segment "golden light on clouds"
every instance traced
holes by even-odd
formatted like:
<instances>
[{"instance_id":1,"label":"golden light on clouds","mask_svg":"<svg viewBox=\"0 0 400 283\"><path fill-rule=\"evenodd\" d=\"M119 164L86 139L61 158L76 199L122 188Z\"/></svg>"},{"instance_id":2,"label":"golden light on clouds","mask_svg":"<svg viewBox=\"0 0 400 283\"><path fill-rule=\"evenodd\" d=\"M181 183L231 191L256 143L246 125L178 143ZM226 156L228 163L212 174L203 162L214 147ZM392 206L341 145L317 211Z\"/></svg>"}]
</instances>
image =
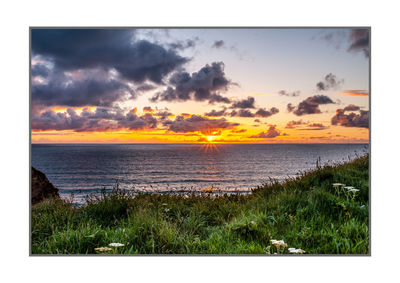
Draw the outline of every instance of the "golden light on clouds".
<instances>
[{"instance_id":1,"label":"golden light on clouds","mask_svg":"<svg viewBox=\"0 0 400 283\"><path fill-rule=\"evenodd\" d=\"M337 95L342 96L359 96L364 97L369 96L369 93L365 90L345 90L341 92Z\"/></svg>"}]
</instances>

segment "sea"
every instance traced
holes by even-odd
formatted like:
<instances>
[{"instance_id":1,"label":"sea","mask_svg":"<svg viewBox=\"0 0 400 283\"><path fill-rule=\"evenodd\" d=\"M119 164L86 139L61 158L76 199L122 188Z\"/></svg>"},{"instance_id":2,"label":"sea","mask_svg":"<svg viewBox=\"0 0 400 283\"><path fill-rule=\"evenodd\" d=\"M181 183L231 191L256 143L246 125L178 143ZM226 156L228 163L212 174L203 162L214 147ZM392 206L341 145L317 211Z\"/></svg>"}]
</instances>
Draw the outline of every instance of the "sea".
<instances>
[{"instance_id":1,"label":"sea","mask_svg":"<svg viewBox=\"0 0 400 283\"><path fill-rule=\"evenodd\" d=\"M304 172L314 169L318 165L331 165L348 161L365 154L369 151L369 144L217 144L211 143L207 144L33 144L31 148L31 165L46 174L47 178L59 189L60 196L64 199L69 199L78 204L83 204L87 195L99 195L102 189L109 191L116 187L136 193L162 193L166 194L211 192L220 193L251 193L251 190L274 180L279 181L298 176Z\"/></svg>"}]
</instances>

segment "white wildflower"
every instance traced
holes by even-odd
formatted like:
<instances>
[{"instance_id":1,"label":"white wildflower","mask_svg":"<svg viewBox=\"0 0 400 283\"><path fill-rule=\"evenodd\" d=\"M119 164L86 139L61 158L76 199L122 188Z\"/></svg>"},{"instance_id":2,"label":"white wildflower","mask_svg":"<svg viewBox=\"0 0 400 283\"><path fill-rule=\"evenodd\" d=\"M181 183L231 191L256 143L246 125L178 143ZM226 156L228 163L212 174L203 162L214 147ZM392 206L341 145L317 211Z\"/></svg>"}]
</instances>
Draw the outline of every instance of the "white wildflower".
<instances>
[{"instance_id":1,"label":"white wildflower","mask_svg":"<svg viewBox=\"0 0 400 283\"><path fill-rule=\"evenodd\" d=\"M109 246L112 247L122 247L125 245L121 243L110 243Z\"/></svg>"},{"instance_id":2,"label":"white wildflower","mask_svg":"<svg viewBox=\"0 0 400 283\"><path fill-rule=\"evenodd\" d=\"M305 251L301 249L292 248L288 248L289 252L292 253L301 254L305 253Z\"/></svg>"},{"instance_id":3,"label":"white wildflower","mask_svg":"<svg viewBox=\"0 0 400 283\"><path fill-rule=\"evenodd\" d=\"M283 246L281 247L287 247L287 244L283 241L285 240L271 240L271 243L277 247Z\"/></svg>"},{"instance_id":4,"label":"white wildflower","mask_svg":"<svg viewBox=\"0 0 400 283\"><path fill-rule=\"evenodd\" d=\"M355 188L352 186L345 186L344 189L351 190Z\"/></svg>"}]
</instances>

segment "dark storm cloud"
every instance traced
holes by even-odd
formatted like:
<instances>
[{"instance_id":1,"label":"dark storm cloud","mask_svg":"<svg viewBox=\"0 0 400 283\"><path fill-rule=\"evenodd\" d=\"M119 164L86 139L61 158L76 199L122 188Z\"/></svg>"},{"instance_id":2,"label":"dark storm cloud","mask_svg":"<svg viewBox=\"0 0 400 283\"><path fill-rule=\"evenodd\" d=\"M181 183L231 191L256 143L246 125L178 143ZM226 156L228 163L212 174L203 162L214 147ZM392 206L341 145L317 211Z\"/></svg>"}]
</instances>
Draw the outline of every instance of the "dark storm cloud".
<instances>
[{"instance_id":1,"label":"dark storm cloud","mask_svg":"<svg viewBox=\"0 0 400 283\"><path fill-rule=\"evenodd\" d=\"M251 138L258 138L263 139L270 138L274 138L281 135L280 131L277 130L275 125L270 125L268 130L264 132L260 132L259 134L251 136L248 137Z\"/></svg>"},{"instance_id":2,"label":"dark storm cloud","mask_svg":"<svg viewBox=\"0 0 400 283\"><path fill-rule=\"evenodd\" d=\"M347 106L342 110L347 111L356 111L360 110L360 107L352 104L351 104Z\"/></svg>"},{"instance_id":3,"label":"dark storm cloud","mask_svg":"<svg viewBox=\"0 0 400 283\"><path fill-rule=\"evenodd\" d=\"M38 55L46 57L53 62L56 68L65 71L80 69L95 68L114 69L123 77L134 82L142 82L149 80L159 84L162 83L163 78L188 60L180 56L173 50L168 50L160 45L144 40L134 41L134 31L125 29L32 29L31 41L33 55Z\"/></svg>"},{"instance_id":4,"label":"dark storm cloud","mask_svg":"<svg viewBox=\"0 0 400 283\"><path fill-rule=\"evenodd\" d=\"M299 104L297 107L294 107L289 103L287 107L289 112L293 112L295 115L300 116L308 114L317 114L321 113L321 110L319 109L319 105L324 104L331 104L335 103L327 96L323 95L314 95L316 96L309 97L301 102Z\"/></svg>"},{"instance_id":5,"label":"dark storm cloud","mask_svg":"<svg viewBox=\"0 0 400 283\"><path fill-rule=\"evenodd\" d=\"M243 99L232 103L231 109L232 108L246 109L249 108L255 108L254 104L255 102L255 98L250 96L246 98L248 99Z\"/></svg>"},{"instance_id":6,"label":"dark storm cloud","mask_svg":"<svg viewBox=\"0 0 400 283\"><path fill-rule=\"evenodd\" d=\"M336 111L336 115L332 117L331 122L332 125L339 125L347 127L354 127L369 128L369 111L365 111L361 110L360 109L359 114L352 112L348 114L345 114L345 110L343 109L337 109Z\"/></svg>"},{"instance_id":7,"label":"dark storm cloud","mask_svg":"<svg viewBox=\"0 0 400 283\"><path fill-rule=\"evenodd\" d=\"M357 52L362 51L367 58L368 58L370 54L369 49L370 38L369 31L368 29L353 29L350 33L349 38L351 43L348 49L348 51L355 51Z\"/></svg>"},{"instance_id":8,"label":"dark storm cloud","mask_svg":"<svg viewBox=\"0 0 400 283\"><path fill-rule=\"evenodd\" d=\"M196 115L192 115L191 117L187 118L178 115L174 121L167 121L163 124L168 127L168 131L179 133L196 132L200 132L203 134L211 134L216 131L224 129L231 129L239 125L238 123L232 123L223 118L219 119L211 119L204 117Z\"/></svg>"},{"instance_id":9,"label":"dark storm cloud","mask_svg":"<svg viewBox=\"0 0 400 283\"><path fill-rule=\"evenodd\" d=\"M287 92L286 90L282 90L278 92L280 94L278 95L292 97L296 97L300 95L300 91Z\"/></svg>"},{"instance_id":10,"label":"dark storm cloud","mask_svg":"<svg viewBox=\"0 0 400 283\"><path fill-rule=\"evenodd\" d=\"M33 117L31 126L33 130L70 130L68 129L76 130L83 127L83 126L87 120L85 117L79 117L72 108L68 108L66 112L62 112L56 113L50 110L41 113L40 117Z\"/></svg>"},{"instance_id":11,"label":"dark storm cloud","mask_svg":"<svg viewBox=\"0 0 400 283\"><path fill-rule=\"evenodd\" d=\"M316 84L317 88L317 90L322 91L326 91L330 89L336 89L340 87L344 82L344 80L343 79L339 80L334 74L330 73L324 77L324 79Z\"/></svg>"},{"instance_id":12,"label":"dark storm cloud","mask_svg":"<svg viewBox=\"0 0 400 283\"><path fill-rule=\"evenodd\" d=\"M123 114L121 109L117 108L112 109L98 108L93 113L85 109L78 115L74 109L69 108L64 112L55 112L51 110L45 111L38 116L32 117L32 130L72 130L76 132L91 131L102 131L126 129L132 130L149 129L156 129L158 121L149 112L141 116L136 115L136 109L128 112L127 114Z\"/></svg>"},{"instance_id":13,"label":"dark storm cloud","mask_svg":"<svg viewBox=\"0 0 400 283\"><path fill-rule=\"evenodd\" d=\"M35 63L32 68L32 76L46 77L45 82L38 83L34 82L32 88L32 105L76 107L74 106L111 106L117 102L130 98L136 98L136 92L143 92L156 88L145 81L163 84L163 78L188 61L173 50L167 50L163 46L143 40L134 40L135 31L124 29L32 29L32 56L47 64ZM141 84L134 90L131 83Z\"/></svg>"},{"instance_id":14,"label":"dark storm cloud","mask_svg":"<svg viewBox=\"0 0 400 283\"><path fill-rule=\"evenodd\" d=\"M140 92L145 92L150 91L156 89L156 86L149 84L144 84L140 86L135 89L135 91Z\"/></svg>"},{"instance_id":15,"label":"dark storm cloud","mask_svg":"<svg viewBox=\"0 0 400 283\"><path fill-rule=\"evenodd\" d=\"M232 83L226 77L224 71L224 64L221 62L215 62L210 65L207 65L197 72L190 74L183 70L174 73L171 77L169 81L170 86L165 91L158 93L150 99L153 103L159 100L164 101L185 101L189 100L202 101L207 101L211 103L219 102L224 103L230 103L229 99L220 95L218 92L227 90Z\"/></svg>"},{"instance_id":16,"label":"dark storm cloud","mask_svg":"<svg viewBox=\"0 0 400 283\"><path fill-rule=\"evenodd\" d=\"M224 103L228 104L231 103L230 99L226 97L222 96L219 94L214 93L213 95L212 93L208 100L210 104L219 103Z\"/></svg>"},{"instance_id":17,"label":"dark storm cloud","mask_svg":"<svg viewBox=\"0 0 400 283\"><path fill-rule=\"evenodd\" d=\"M218 40L214 41L214 42L212 46L214 48L220 48L224 46L225 44L226 43L222 40Z\"/></svg>"},{"instance_id":18,"label":"dark storm cloud","mask_svg":"<svg viewBox=\"0 0 400 283\"><path fill-rule=\"evenodd\" d=\"M38 63L33 66L32 65L31 75L32 77L39 76L45 78L49 75L51 71L46 65Z\"/></svg>"},{"instance_id":19,"label":"dark storm cloud","mask_svg":"<svg viewBox=\"0 0 400 283\"><path fill-rule=\"evenodd\" d=\"M70 80L67 76L60 74L55 75L50 75L48 84L33 84L31 90L33 104L38 104L48 106L69 106L73 107L78 106L111 106L116 101L135 96L135 94L127 84L115 79L109 79L105 80L100 78L92 77L82 80Z\"/></svg>"}]
</instances>

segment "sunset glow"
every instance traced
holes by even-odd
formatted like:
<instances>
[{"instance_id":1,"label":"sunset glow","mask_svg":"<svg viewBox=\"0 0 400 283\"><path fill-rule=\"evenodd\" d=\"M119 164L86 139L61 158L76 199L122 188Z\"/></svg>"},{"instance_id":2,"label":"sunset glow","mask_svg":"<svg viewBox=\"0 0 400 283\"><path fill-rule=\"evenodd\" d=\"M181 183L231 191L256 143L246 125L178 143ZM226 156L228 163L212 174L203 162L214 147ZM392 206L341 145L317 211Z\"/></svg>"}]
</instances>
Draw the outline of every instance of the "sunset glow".
<instances>
[{"instance_id":1,"label":"sunset glow","mask_svg":"<svg viewBox=\"0 0 400 283\"><path fill-rule=\"evenodd\" d=\"M354 40L359 36L368 36L368 30L335 29L315 30L311 29L283 30L260 29L250 33L243 30L228 29L218 30L190 29L186 30L170 29L167 34L163 29L148 31L149 30L68 30L60 31L32 30L31 92L32 102L31 138L33 143L367 143L369 136L369 55L365 46L360 46L349 52ZM328 36L337 36L342 43L342 48L331 47L325 40ZM96 43L96 48L78 39L82 35Z\"/></svg>"}]
</instances>

